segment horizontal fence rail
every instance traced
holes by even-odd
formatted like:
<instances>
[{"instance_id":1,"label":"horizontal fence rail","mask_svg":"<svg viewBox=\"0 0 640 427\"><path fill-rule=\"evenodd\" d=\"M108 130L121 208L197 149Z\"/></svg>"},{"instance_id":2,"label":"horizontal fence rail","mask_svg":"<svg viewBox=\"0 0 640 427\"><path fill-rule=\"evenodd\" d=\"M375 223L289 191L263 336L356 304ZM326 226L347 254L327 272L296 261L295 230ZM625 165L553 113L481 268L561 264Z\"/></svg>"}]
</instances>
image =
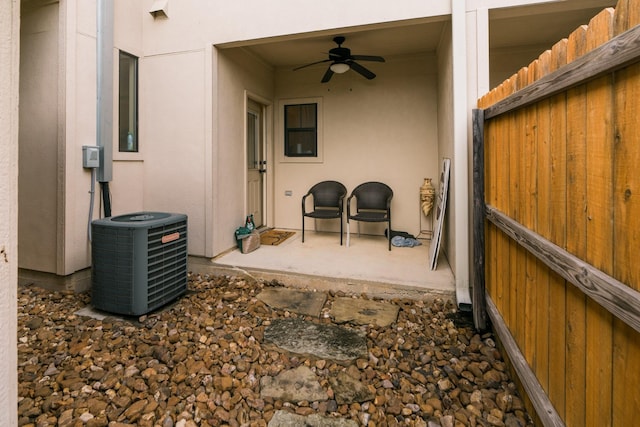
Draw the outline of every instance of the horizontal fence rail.
<instances>
[{"instance_id":1,"label":"horizontal fence rail","mask_svg":"<svg viewBox=\"0 0 640 427\"><path fill-rule=\"evenodd\" d=\"M579 58L573 62L545 76L528 86L484 110L484 116L487 120L518 108L526 106L597 78L602 75L619 69L636 62L640 56L640 25L639 25Z\"/></svg>"},{"instance_id":2,"label":"horizontal fence rail","mask_svg":"<svg viewBox=\"0 0 640 427\"><path fill-rule=\"evenodd\" d=\"M640 293L606 274L513 220L506 215L487 204L485 210L486 218L537 258L561 276L579 288L588 296L592 298L621 320L640 333Z\"/></svg>"}]
</instances>

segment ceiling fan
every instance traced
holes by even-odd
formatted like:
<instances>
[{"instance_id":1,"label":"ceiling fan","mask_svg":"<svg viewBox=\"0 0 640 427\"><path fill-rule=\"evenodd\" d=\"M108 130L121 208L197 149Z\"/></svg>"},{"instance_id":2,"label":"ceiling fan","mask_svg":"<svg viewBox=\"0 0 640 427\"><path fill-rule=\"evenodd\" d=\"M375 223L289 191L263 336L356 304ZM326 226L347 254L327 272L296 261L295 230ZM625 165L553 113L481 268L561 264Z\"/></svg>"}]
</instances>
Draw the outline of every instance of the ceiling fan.
<instances>
[{"instance_id":1,"label":"ceiling fan","mask_svg":"<svg viewBox=\"0 0 640 427\"><path fill-rule=\"evenodd\" d=\"M366 78L370 80L377 76L369 70L355 61L364 61L385 62L384 58L380 56L362 55L352 55L350 49L342 46L346 38L342 36L336 36L333 40L338 46L330 50L328 59L318 61L295 68L294 71L313 65L326 62L331 62L320 82L325 83L330 80L334 73L340 74L352 69Z\"/></svg>"}]
</instances>

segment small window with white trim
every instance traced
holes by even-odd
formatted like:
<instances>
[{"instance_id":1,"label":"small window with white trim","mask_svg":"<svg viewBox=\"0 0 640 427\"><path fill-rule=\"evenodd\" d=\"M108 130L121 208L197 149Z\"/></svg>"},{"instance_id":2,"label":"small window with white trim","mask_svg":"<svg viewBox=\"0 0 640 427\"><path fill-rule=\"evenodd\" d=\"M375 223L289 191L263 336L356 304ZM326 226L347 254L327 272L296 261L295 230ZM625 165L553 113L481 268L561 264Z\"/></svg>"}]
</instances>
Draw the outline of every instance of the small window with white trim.
<instances>
[{"instance_id":1,"label":"small window with white trim","mask_svg":"<svg viewBox=\"0 0 640 427\"><path fill-rule=\"evenodd\" d=\"M122 51L119 54L119 92L118 104L119 152L139 152L138 137L138 104L137 100L138 96L138 58Z\"/></svg>"},{"instance_id":2,"label":"small window with white trim","mask_svg":"<svg viewBox=\"0 0 640 427\"><path fill-rule=\"evenodd\" d=\"M322 162L322 106L320 98L308 98L306 99L284 100L280 102L281 122L281 128L283 132L282 139L283 144L282 149L282 160L286 162Z\"/></svg>"},{"instance_id":3,"label":"small window with white trim","mask_svg":"<svg viewBox=\"0 0 640 427\"><path fill-rule=\"evenodd\" d=\"M289 157L317 157L317 104L312 103L300 104L285 105L284 109L285 123L285 155Z\"/></svg>"}]
</instances>

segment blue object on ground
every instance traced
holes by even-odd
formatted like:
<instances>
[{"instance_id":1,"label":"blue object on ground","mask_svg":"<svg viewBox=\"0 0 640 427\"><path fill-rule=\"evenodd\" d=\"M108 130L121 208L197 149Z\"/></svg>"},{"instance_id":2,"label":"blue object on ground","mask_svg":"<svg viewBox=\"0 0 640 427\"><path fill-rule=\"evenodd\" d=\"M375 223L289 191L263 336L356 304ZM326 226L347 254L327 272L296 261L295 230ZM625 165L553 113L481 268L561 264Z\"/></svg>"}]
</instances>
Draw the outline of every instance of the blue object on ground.
<instances>
[{"instance_id":1,"label":"blue object on ground","mask_svg":"<svg viewBox=\"0 0 640 427\"><path fill-rule=\"evenodd\" d=\"M400 247L412 247L421 245L421 242L418 240L413 238L409 238L397 235L397 236L392 237L391 242L393 246Z\"/></svg>"}]
</instances>

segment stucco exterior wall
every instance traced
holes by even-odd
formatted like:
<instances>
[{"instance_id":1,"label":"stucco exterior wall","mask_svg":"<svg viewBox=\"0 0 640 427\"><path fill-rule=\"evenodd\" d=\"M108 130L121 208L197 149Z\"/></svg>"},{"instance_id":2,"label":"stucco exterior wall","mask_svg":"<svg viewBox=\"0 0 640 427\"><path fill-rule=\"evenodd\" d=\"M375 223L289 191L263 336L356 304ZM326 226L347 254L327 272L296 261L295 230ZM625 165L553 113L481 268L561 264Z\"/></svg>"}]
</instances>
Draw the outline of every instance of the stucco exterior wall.
<instances>
[{"instance_id":1,"label":"stucco exterior wall","mask_svg":"<svg viewBox=\"0 0 640 427\"><path fill-rule=\"evenodd\" d=\"M454 159L453 145L449 142L453 140L453 87L454 83L453 78L453 57L451 31L451 24L448 23L438 46L438 73L440 77L440 83L438 87L438 151L439 155L438 170L441 170L442 159L447 158ZM446 255L453 271L455 268L455 243L450 228L450 215L446 215L443 230L444 231L442 252ZM438 191L442 191L439 187L439 171L437 177L434 183ZM452 209L450 204L447 209Z\"/></svg>"},{"instance_id":2,"label":"stucco exterior wall","mask_svg":"<svg viewBox=\"0 0 640 427\"><path fill-rule=\"evenodd\" d=\"M209 120L205 115L205 89L206 85L204 72L205 68L205 50L145 57L140 75L142 86L140 104L140 144L144 146L144 186L143 197L145 210L188 213L189 237L189 253L196 255L204 255L205 229L204 219L205 171L210 160L205 155L205 121ZM114 176L114 182L121 182L121 176ZM125 184L121 192L128 193L128 188Z\"/></svg>"},{"instance_id":3,"label":"stucco exterior wall","mask_svg":"<svg viewBox=\"0 0 640 427\"><path fill-rule=\"evenodd\" d=\"M339 4L339 8L329 7L324 3L311 0L270 2L214 2L207 0L190 0L187 7L169 2L169 20L155 20L148 14L143 17L145 40L144 51L148 55L199 48L206 44L222 45L229 43L235 46L246 44L251 40L282 36L288 37L298 34L362 25L368 25L450 14L450 0L433 0L429 1L407 0L400 2L373 2L366 0L354 0L344 4ZM152 4L153 0L144 0L144 6L148 11Z\"/></svg>"},{"instance_id":4,"label":"stucco exterior wall","mask_svg":"<svg viewBox=\"0 0 640 427\"><path fill-rule=\"evenodd\" d=\"M64 250L59 261L59 274L67 275L90 266L90 243L88 230L91 181L91 171L82 167L82 145L96 145L96 100L97 96L96 79L96 7L94 1L84 1L74 5L70 2L60 3L66 6L66 17L65 31L68 37L64 55L65 67L63 71L65 92L63 101L65 122L64 133L64 140L59 143L63 156L59 161L59 169L64 171L64 232ZM92 219L99 218L99 191L93 195L96 208Z\"/></svg>"},{"instance_id":5,"label":"stucco exterior wall","mask_svg":"<svg viewBox=\"0 0 640 427\"><path fill-rule=\"evenodd\" d=\"M95 145L96 102L95 11L95 2L62 2L25 10L21 30L23 37L21 47L24 53L21 63L23 109L20 114L20 161L21 165L19 203L23 214L19 219L20 261L21 268L66 275L87 267L90 262L89 242L87 229L90 198L91 172L82 168L82 145Z\"/></svg>"},{"instance_id":6,"label":"stucco exterior wall","mask_svg":"<svg viewBox=\"0 0 640 427\"><path fill-rule=\"evenodd\" d=\"M58 202L62 195L58 191L58 170L57 166L59 131L58 97L59 92L59 5L55 3L44 7L24 11L21 22L20 31L21 46L20 71L21 78L20 97L22 106L19 137L20 143L19 207L22 214L19 220L19 233L20 238L19 253L21 267L46 272L55 273L57 269L58 248L57 243L58 217Z\"/></svg>"},{"instance_id":7,"label":"stucco exterior wall","mask_svg":"<svg viewBox=\"0 0 640 427\"><path fill-rule=\"evenodd\" d=\"M420 230L419 189L424 177L435 178L438 172L438 129L437 90L438 82L436 55L422 55L416 57L395 59L376 68L378 78L369 82L353 72L338 76L329 88L318 81L325 67L313 67L295 72L281 70L276 76L277 100L316 97L322 98L323 116L324 161L320 163L290 162L283 158L281 107L276 109L276 137L274 202L276 226L297 229L301 227L300 200L311 186L320 180L333 179L342 182L350 193L358 184L368 181L382 181L394 190L392 205L392 229L418 234ZM361 224L361 232L383 233L384 224ZM333 221L324 227L339 230L337 222ZM292 196L284 195L290 189ZM357 225L352 224L353 232Z\"/></svg>"},{"instance_id":8,"label":"stucco exterior wall","mask_svg":"<svg viewBox=\"0 0 640 427\"><path fill-rule=\"evenodd\" d=\"M216 90L214 102L217 115L214 119L213 150L213 178L214 218L212 226L212 234L208 234L213 241L213 255L217 254L234 246L235 242L233 231L242 224L246 210L245 190L246 180L245 143L246 121L246 98L252 96L266 105L274 99L274 70L255 58L241 51L222 51L214 50L215 61L214 78ZM270 123L267 129L267 149L272 151L273 137L273 130Z\"/></svg>"},{"instance_id":9,"label":"stucco exterior wall","mask_svg":"<svg viewBox=\"0 0 640 427\"><path fill-rule=\"evenodd\" d=\"M119 152L118 137L118 120L113 120L113 136L112 145L113 167L112 171L114 179L110 184L110 188L112 196L112 215L117 215L145 210L144 198L145 180L145 167L146 154L152 150L153 146L146 137L145 126L150 122L143 117L139 117L139 145L137 153ZM114 24L113 79L114 92L118 91L118 73L119 65L118 60L119 50L139 58L139 75L144 77L147 73L143 50L143 37L141 21L144 11L142 2L134 2L114 1ZM139 97L147 90L146 81L140 77ZM118 102L113 102L113 118L118 117ZM156 90L159 88L151 88L148 90Z\"/></svg>"},{"instance_id":10,"label":"stucco exterior wall","mask_svg":"<svg viewBox=\"0 0 640 427\"><path fill-rule=\"evenodd\" d=\"M18 225L18 151L19 117L18 113L19 99L20 7L19 0L0 1L0 63L3 71L0 75L0 320L3 324L0 328L0 400L0 410L3 424L9 426L17 426L17 350L16 346L17 326L17 293L18 247L17 233Z\"/></svg>"}]
</instances>

